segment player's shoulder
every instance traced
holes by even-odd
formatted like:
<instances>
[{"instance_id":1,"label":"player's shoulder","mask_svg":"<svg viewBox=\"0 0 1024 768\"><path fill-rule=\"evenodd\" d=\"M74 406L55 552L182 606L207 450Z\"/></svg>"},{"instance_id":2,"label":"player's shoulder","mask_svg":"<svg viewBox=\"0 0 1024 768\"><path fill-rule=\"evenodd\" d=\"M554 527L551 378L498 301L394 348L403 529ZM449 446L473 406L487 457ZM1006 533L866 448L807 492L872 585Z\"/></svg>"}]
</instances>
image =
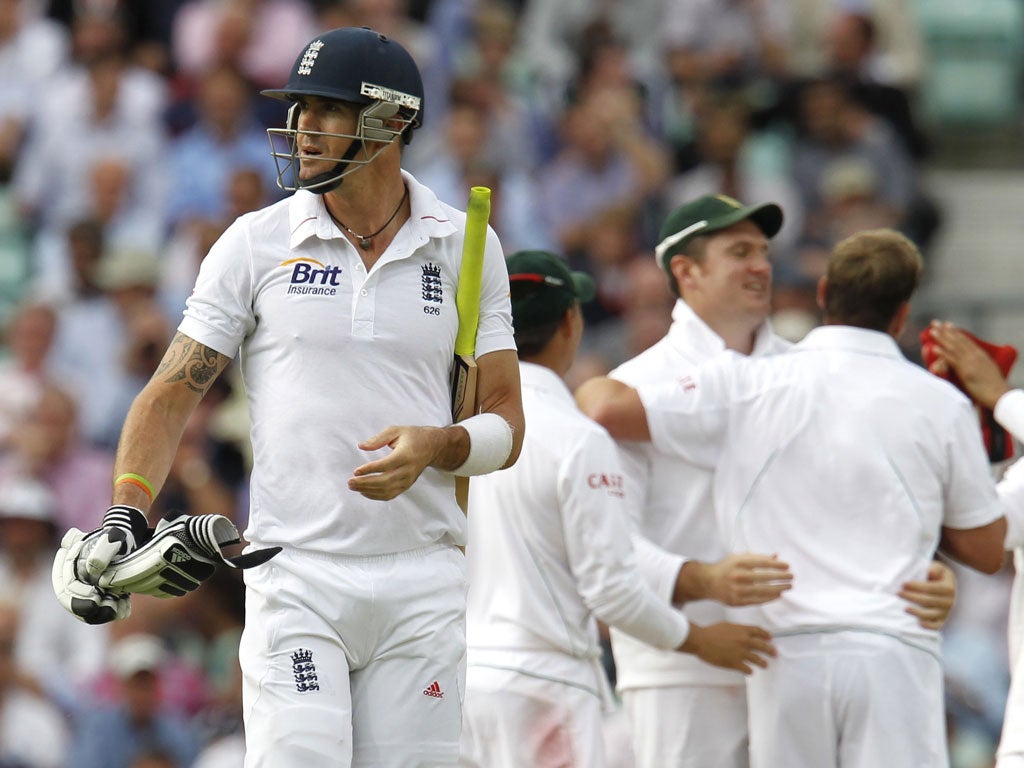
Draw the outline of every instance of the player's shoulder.
<instances>
[{"instance_id":1,"label":"player's shoulder","mask_svg":"<svg viewBox=\"0 0 1024 768\"><path fill-rule=\"evenodd\" d=\"M677 375L680 369L680 365L685 365L686 361L680 356L666 337L661 339L647 349L617 366L609 373L609 377L633 386L659 380Z\"/></svg>"},{"instance_id":2,"label":"player's shoulder","mask_svg":"<svg viewBox=\"0 0 1024 768\"><path fill-rule=\"evenodd\" d=\"M573 445L584 442L611 438L603 427L575 407L566 407L566 403L560 398L550 397L543 393L524 393L524 409L527 419L527 437L540 442L561 452L570 451Z\"/></svg>"},{"instance_id":3,"label":"player's shoulder","mask_svg":"<svg viewBox=\"0 0 1024 768\"><path fill-rule=\"evenodd\" d=\"M924 367L909 360L905 359L899 361L899 370L916 392L923 393L960 405L967 404L971 402L967 395L947 380L933 374Z\"/></svg>"}]
</instances>

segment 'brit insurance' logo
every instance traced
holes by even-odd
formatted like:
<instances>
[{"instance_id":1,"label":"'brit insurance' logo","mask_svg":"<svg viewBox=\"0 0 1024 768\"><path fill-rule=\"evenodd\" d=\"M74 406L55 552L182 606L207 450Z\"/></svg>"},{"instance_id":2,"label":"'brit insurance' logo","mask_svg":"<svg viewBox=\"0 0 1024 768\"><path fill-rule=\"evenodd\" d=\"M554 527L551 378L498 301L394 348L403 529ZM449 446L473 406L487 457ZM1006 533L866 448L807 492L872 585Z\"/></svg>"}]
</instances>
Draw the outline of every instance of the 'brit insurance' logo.
<instances>
[{"instance_id":1,"label":"'brit insurance' logo","mask_svg":"<svg viewBox=\"0 0 1024 768\"><path fill-rule=\"evenodd\" d=\"M337 266L329 266L311 258L297 258L284 261L278 266L291 267L290 283L287 294L333 296L337 294L337 287L341 285L339 278L342 268Z\"/></svg>"}]
</instances>

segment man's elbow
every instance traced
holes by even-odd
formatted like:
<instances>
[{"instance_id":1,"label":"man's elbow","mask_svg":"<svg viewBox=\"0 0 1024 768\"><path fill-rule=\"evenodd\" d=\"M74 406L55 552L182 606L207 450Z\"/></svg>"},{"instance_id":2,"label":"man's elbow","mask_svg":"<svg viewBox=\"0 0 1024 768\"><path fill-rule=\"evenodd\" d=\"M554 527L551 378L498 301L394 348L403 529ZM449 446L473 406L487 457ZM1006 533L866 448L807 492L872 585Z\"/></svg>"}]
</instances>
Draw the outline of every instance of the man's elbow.
<instances>
[{"instance_id":1,"label":"man's elbow","mask_svg":"<svg viewBox=\"0 0 1024 768\"><path fill-rule=\"evenodd\" d=\"M517 461L521 453L523 441L523 429L516 430L513 427L513 437L512 446L508 457L502 467L502 469L506 469L514 465Z\"/></svg>"},{"instance_id":2,"label":"man's elbow","mask_svg":"<svg viewBox=\"0 0 1024 768\"><path fill-rule=\"evenodd\" d=\"M998 551L987 552L973 563L968 563L975 569L987 575L993 575L1003 568L1005 561L1005 551L1000 547Z\"/></svg>"}]
</instances>

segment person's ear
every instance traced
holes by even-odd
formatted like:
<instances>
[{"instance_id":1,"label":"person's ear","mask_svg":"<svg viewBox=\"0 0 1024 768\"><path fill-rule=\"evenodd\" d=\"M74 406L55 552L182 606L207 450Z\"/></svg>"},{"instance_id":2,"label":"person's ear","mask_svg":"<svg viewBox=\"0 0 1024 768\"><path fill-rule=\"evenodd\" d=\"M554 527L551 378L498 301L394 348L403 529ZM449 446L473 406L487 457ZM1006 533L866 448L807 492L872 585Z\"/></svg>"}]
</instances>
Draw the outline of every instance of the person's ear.
<instances>
[{"instance_id":1,"label":"person's ear","mask_svg":"<svg viewBox=\"0 0 1024 768\"><path fill-rule=\"evenodd\" d=\"M676 284L681 288L689 281L696 264L693 260L683 254L677 254L670 258L669 267Z\"/></svg>"},{"instance_id":2,"label":"person's ear","mask_svg":"<svg viewBox=\"0 0 1024 768\"><path fill-rule=\"evenodd\" d=\"M827 277L823 276L818 281L816 292L816 301L819 309L823 311L825 310L827 295Z\"/></svg>"},{"instance_id":3,"label":"person's ear","mask_svg":"<svg viewBox=\"0 0 1024 768\"><path fill-rule=\"evenodd\" d=\"M566 309L560 322L558 331L564 338L571 338L574 332L574 320L578 305L574 304Z\"/></svg>"},{"instance_id":4,"label":"person's ear","mask_svg":"<svg viewBox=\"0 0 1024 768\"><path fill-rule=\"evenodd\" d=\"M910 310L910 301L901 303L894 316L889 331L891 336L898 340L905 330L908 321Z\"/></svg>"}]
</instances>

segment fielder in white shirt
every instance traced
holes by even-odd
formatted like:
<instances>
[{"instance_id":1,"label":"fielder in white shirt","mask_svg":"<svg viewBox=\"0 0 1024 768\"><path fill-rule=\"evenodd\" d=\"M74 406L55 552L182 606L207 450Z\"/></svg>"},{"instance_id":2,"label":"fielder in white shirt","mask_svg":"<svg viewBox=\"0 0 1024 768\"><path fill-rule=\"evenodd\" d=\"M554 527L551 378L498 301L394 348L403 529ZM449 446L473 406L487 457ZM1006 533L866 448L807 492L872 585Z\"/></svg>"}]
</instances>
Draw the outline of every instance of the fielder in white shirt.
<instances>
[{"instance_id":1,"label":"fielder in white shirt","mask_svg":"<svg viewBox=\"0 0 1024 768\"><path fill-rule=\"evenodd\" d=\"M1024 768L1024 626L1024 524L1020 521L1024 515L1024 461L1018 459L1006 471L997 486L997 491L1006 508L1007 518L1006 548L1013 551L1016 575L1013 587L1009 621L1011 684L1007 699L996 768ZM978 405L994 410L995 420L1019 442L1024 440L1024 390L1011 388L998 367L986 353L951 323L934 322L931 329L940 353L939 370L947 366L955 371L967 392Z\"/></svg>"},{"instance_id":2,"label":"fielder in white shirt","mask_svg":"<svg viewBox=\"0 0 1024 768\"><path fill-rule=\"evenodd\" d=\"M634 387L673 379L693 372L701 364L731 351L755 357L783 352L792 344L776 335L767 319L771 308L772 270L769 240L779 231L784 214L774 203L746 206L722 194L697 198L672 211L664 222L655 256L667 274L671 290L678 296L669 333L647 350L613 370L608 376ZM619 690L629 719L637 768L744 768L749 765L745 679L735 672L710 666L694 656L665 652L614 629L611 633ZM729 555L713 510L712 469L685 461L648 443L618 442L627 479L625 486L628 506L642 536L670 552L685 557L715 560ZM937 563L931 567L937 580L904 584L904 597L920 602L909 609L933 629L942 623L953 603L952 571ZM651 584L662 594L675 582L674 564L670 558L642 558L640 564ZM728 600L688 602L683 609L690 620L702 623L726 620ZM770 562L753 564L764 569Z\"/></svg>"},{"instance_id":3,"label":"fielder in white shirt","mask_svg":"<svg viewBox=\"0 0 1024 768\"><path fill-rule=\"evenodd\" d=\"M562 377L572 365L584 329L579 303L593 297L593 283L584 273L572 273L560 257L543 251L522 251L508 257L513 315L523 388L524 411L530 425L519 460L513 468L472 480L470 502L467 699L464 711L462 766L481 768L568 766L599 768L605 764L602 736L602 713L611 693L599 658L597 618L657 647L695 654L706 662L747 674L773 653L769 635L758 627L721 623L704 626L692 623L646 585L637 568L624 503L624 479L613 442L606 432L579 412ZM785 564L763 572L767 600L789 588ZM668 557L652 549L639 557ZM676 572L680 570L680 558L669 557Z\"/></svg>"},{"instance_id":4,"label":"fielder in white shirt","mask_svg":"<svg viewBox=\"0 0 1024 768\"><path fill-rule=\"evenodd\" d=\"M656 447L714 471L714 504L720 530L729 550L774 552L791 564L795 584L777 600L741 612L772 631L780 656L748 680L750 751L752 768L864 768L881 765L948 766L939 637L909 616L898 594L905 580L924 577L937 547L973 568L992 573L1002 565L1006 520L988 473L987 459L969 400L954 388L904 359L895 341L904 328L921 269L920 255L911 241L889 229L855 234L835 247L817 293L825 324L784 354L754 359L726 354L671 382L633 388L609 379L592 380L577 393L582 402L603 402L603 421L619 439L652 440Z\"/></svg>"},{"instance_id":5,"label":"fielder in white shirt","mask_svg":"<svg viewBox=\"0 0 1024 768\"><path fill-rule=\"evenodd\" d=\"M487 233L476 349L479 414L452 425L449 379L459 318L454 307L466 217L401 170L401 147L421 121L423 85L416 63L400 44L366 27L324 31L299 53L287 85L268 94L291 102L286 129L272 129L282 185L295 195L237 220L211 248L170 349L128 414L117 453L114 503L102 530L147 509L166 477L186 421L214 378L238 355L249 403L254 460L247 538L252 545L284 548L270 563L246 572L246 621L240 645L247 768L427 768L458 763L465 656L465 518L455 500L455 474L480 474L515 463L524 429L504 258L493 230ZM105 620L102 593L88 619Z\"/></svg>"}]
</instances>

